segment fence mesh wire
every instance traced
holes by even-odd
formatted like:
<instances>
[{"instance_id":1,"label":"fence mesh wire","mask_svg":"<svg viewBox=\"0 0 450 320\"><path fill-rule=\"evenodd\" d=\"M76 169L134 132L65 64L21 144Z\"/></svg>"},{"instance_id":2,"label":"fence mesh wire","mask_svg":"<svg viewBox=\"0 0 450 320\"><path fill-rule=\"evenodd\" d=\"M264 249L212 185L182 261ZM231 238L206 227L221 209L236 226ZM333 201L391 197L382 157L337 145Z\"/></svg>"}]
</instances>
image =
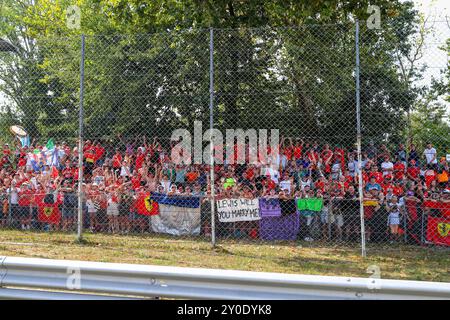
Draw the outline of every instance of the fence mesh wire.
<instances>
[{"instance_id":1,"label":"fence mesh wire","mask_svg":"<svg viewBox=\"0 0 450 320\"><path fill-rule=\"evenodd\" d=\"M444 83L448 54L432 50L445 45L422 35L423 28L409 29L399 22L386 23L382 30L370 29L361 21L359 37L362 168L358 168L355 85L356 49L355 24L311 25L296 28L206 29L136 35L92 35L84 37L85 47L83 52L80 37L33 39L33 55L0 53L0 67L4 75L0 87L3 97L1 132L3 152L0 178L1 228L75 232L78 221L78 198L82 203L83 232L161 234L179 237L200 237L209 240L237 239L241 241L305 241L328 245L336 243L361 244L361 232L365 232L365 242L385 246L395 242L419 245L426 243L449 244L449 142L448 104L442 97L449 85ZM83 124L83 180L79 179L79 122ZM80 118L80 81L84 85L83 113ZM434 22L433 29L449 31L445 22ZM210 115L212 119L214 146L210 147ZM358 182L359 173L363 181L361 199ZM82 55L84 59L84 74L79 74ZM214 166L209 165L213 149Z\"/></svg>"}]
</instances>

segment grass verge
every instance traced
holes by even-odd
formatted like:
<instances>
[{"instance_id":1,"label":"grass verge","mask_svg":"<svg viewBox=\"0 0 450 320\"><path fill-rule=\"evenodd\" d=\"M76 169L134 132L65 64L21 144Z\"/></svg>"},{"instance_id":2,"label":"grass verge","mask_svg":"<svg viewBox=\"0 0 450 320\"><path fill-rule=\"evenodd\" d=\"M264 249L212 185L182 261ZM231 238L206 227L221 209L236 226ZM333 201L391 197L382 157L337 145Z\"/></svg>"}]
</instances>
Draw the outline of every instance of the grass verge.
<instances>
[{"instance_id":1,"label":"grass verge","mask_svg":"<svg viewBox=\"0 0 450 320\"><path fill-rule=\"evenodd\" d=\"M367 268L372 265L379 266L382 278L450 282L450 250L443 248L425 248L401 245L380 249L368 247L367 259L361 258L359 247L343 246L322 246L316 243L255 243L224 240L214 249L207 240L191 239L178 239L159 235L127 236L96 234L85 234L82 242L76 242L74 234L52 233L43 233L1 230L0 235L0 255L42 258L78 260L190 267L230 269L240 270L320 275L368 277Z\"/></svg>"}]
</instances>

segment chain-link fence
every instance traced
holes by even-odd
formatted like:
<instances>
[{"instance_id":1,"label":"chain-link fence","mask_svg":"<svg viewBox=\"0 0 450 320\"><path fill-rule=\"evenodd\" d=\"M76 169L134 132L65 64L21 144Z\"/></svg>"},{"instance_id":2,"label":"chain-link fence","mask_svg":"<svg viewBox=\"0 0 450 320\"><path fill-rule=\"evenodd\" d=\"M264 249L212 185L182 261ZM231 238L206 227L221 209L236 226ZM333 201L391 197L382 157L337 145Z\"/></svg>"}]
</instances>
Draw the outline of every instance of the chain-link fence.
<instances>
[{"instance_id":1,"label":"chain-link fence","mask_svg":"<svg viewBox=\"0 0 450 320\"><path fill-rule=\"evenodd\" d=\"M382 29L369 29L365 23L326 25L309 25L293 28L227 29L198 29L142 35L104 35L32 40L32 54L21 52L0 53L0 66L5 74L0 88L4 96L1 125L3 146L0 199L2 204L0 227L24 230L62 231L84 233L144 234L200 237L216 243L228 238L243 241L304 241L327 245L346 243L364 247L371 242L383 247L395 243L450 245L449 146L448 95L448 50L430 36L427 27L449 32L446 23L408 25L394 21L385 23Z\"/></svg>"}]
</instances>

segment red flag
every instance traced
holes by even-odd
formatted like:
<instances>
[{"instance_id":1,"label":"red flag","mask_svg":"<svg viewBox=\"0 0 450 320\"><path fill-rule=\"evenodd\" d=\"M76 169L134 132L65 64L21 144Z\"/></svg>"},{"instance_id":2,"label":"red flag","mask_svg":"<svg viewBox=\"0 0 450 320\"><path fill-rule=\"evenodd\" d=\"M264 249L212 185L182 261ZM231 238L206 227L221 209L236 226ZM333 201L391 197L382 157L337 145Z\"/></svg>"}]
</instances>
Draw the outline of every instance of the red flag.
<instances>
[{"instance_id":1,"label":"red flag","mask_svg":"<svg viewBox=\"0 0 450 320\"><path fill-rule=\"evenodd\" d=\"M55 166L52 166L51 176L54 180L55 179L59 176L59 172L56 168Z\"/></svg>"},{"instance_id":2,"label":"red flag","mask_svg":"<svg viewBox=\"0 0 450 320\"><path fill-rule=\"evenodd\" d=\"M427 241L434 242L432 243L443 245L450 246L450 218L442 218L428 217L427 227L427 231L426 235Z\"/></svg>"},{"instance_id":3,"label":"red flag","mask_svg":"<svg viewBox=\"0 0 450 320\"><path fill-rule=\"evenodd\" d=\"M143 215L147 216L158 215L159 213L159 204L155 201L151 199L150 193L140 193L138 196L136 205L137 207L137 213Z\"/></svg>"},{"instance_id":4,"label":"red flag","mask_svg":"<svg viewBox=\"0 0 450 320\"><path fill-rule=\"evenodd\" d=\"M57 202L53 204L47 204L41 201L38 205L38 220L42 222L46 222L52 224L59 224L61 219L61 214L58 207L58 203Z\"/></svg>"}]
</instances>

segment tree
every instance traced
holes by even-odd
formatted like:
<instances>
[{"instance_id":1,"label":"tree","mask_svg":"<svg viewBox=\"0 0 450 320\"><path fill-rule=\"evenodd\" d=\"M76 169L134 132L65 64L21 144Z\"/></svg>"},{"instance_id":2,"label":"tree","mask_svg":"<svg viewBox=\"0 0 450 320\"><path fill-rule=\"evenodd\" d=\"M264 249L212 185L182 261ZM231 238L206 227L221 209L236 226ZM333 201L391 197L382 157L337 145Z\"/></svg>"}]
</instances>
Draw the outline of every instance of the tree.
<instances>
[{"instance_id":1,"label":"tree","mask_svg":"<svg viewBox=\"0 0 450 320\"><path fill-rule=\"evenodd\" d=\"M350 145L355 138L354 18L367 19L367 1L279 1L191 0L187 1L123 0L109 1L79 0L75 3L81 7L81 29L68 29L65 8L73 2L42 0L33 5L29 2L23 12L23 19L8 24L26 26L26 36L33 38L35 59L28 59L37 70L30 73L37 77L43 103L23 118L33 119L33 129L43 136L76 136L79 87L80 35L86 34L86 60L85 91L86 135L91 138L113 138L120 133L127 137L164 135L166 139L174 128L183 127L191 129L194 120L207 121L209 96L209 27L214 27L215 101L215 128L280 128L283 135L306 137ZM400 140L405 121L404 115L419 95L413 80L421 71L413 64L407 76L397 64L413 54L412 37L418 33L416 12L410 2L381 1L382 15L396 13L381 31L366 30L362 22L361 43L361 97L363 136L380 141L387 136L391 141ZM22 92L6 92L18 100ZM25 105L16 103L18 110L27 110ZM8 6L15 8L11 0Z\"/></svg>"}]
</instances>

